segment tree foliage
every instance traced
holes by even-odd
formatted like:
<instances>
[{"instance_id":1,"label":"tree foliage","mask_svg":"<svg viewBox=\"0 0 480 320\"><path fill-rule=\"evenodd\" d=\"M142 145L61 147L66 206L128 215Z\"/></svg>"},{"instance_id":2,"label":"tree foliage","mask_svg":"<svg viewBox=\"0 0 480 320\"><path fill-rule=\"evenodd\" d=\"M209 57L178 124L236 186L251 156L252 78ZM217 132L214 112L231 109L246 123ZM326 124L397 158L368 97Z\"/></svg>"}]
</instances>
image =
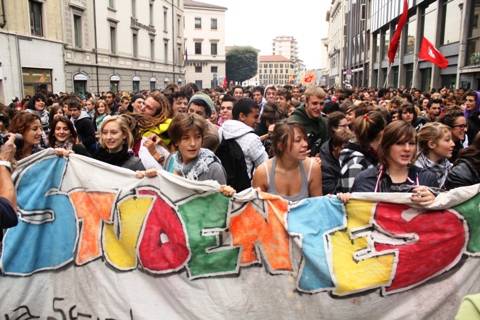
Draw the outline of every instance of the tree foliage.
<instances>
[{"instance_id":1,"label":"tree foliage","mask_svg":"<svg viewBox=\"0 0 480 320\"><path fill-rule=\"evenodd\" d=\"M258 52L255 48L248 46L237 47L233 47L226 55L226 75L228 80L231 81L242 82L251 78L256 75L258 66Z\"/></svg>"}]
</instances>

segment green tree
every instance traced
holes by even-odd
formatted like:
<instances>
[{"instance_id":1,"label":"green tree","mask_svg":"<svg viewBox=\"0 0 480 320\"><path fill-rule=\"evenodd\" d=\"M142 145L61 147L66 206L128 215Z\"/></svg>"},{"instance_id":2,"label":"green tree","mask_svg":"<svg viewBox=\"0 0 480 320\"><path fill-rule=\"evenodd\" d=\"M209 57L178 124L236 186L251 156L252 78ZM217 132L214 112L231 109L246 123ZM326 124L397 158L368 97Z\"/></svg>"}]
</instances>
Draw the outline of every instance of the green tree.
<instances>
[{"instance_id":1,"label":"green tree","mask_svg":"<svg viewBox=\"0 0 480 320\"><path fill-rule=\"evenodd\" d=\"M226 55L226 76L229 81L242 82L251 78L256 75L258 66L258 52L255 48L248 46L238 46L232 48Z\"/></svg>"}]
</instances>

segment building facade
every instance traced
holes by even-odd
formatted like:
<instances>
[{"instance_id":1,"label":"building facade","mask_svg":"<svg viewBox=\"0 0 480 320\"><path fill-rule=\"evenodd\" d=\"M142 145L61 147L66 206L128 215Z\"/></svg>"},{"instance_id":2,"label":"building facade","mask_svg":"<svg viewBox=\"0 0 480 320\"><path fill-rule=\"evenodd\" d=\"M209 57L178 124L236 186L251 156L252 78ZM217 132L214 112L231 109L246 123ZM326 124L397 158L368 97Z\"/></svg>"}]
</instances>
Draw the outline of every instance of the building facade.
<instances>
[{"instance_id":1,"label":"building facade","mask_svg":"<svg viewBox=\"0 0 480 320\"><path fill-rule=\"evenodd\" d=\"M65 60L66 90L82 95L86 92L124 91L135 92L163 88L169 83L184 83L183 60L184 56L183 39L183 0L110 0L106 1L90 0L65 0L63 5L65 32Z\"/></svg>"},{"instance_id":2,"label":"building facade","mask_svg":"<svg viewBox=\"0 0 480 320\"><path fill-rule=\"evenodd\" d=\"M32 95L38 90L45 92L58 92L65 91L65 79L63 49L63 30L62 21L58 19L62 12L62 0L37 1L33 0L20 0L16 1L0 1L0 103L10 103L13 98L28 95Z\"/></svg>"},{"instance_id":3,"label":"building facade","mask_svg":"<svg viewBox=\"0 0 480 320\"><path fill-rule=\"evenodd\" d=\"M296 67L292 60L280 55L263 55L259 56L258 79L259 84L263 86L272 85L278 85L282 86L284 85L293 83L295 79L295 75Z\"/></svg>"},{"instance_id":4,"label":"building facade","mask_svg":"<svg viewBox=\"0 0 480 320\"><path fill-rule=\"evenodd\" d=\"M295 66L295 81L299 80L305 68L303 62L300 58L298 52L298 43L296 39L292 36L278 36L273 39L272 44L272 55L279 55L284 57L290 60Z\"/></svg>"},{"instance_id":5,"label":"building facade","mask_svg":"<svg viewBox=\"0 0 480 320\"><path fill-rule=\"evenodd\" d=\"M185 24L185 44L187 59L185 65L185 75L186 81L194 83L200 88L212 88L223 84L225 77L226 68L225 51L225 12L227 8L196 1L184 0Z\"/></svg>"},{"instance_id":6,"label":"building facade","mask_svg":"<svg viewBox=\"0 0 480 320\"><path fill-rule=\"evenodd\" d=\"M334 16L334 12L345 5L344 26L346 48L343 50L342 85L348 79L353 86L391 87L414 87L424 90L443 87L474 89L480 88L480 26L477 22L480 18L480 0L409 0L408 21L403 31L395 61L389 66L387 55L389 44L395 30L399 15L403 10L403 0L347 0L341 1L333 0L329 15L329 34L328 47L330 63L330 85L334 81L338 86L338 58L342 52L334 43L339 37L334 34L340 31L339 23ZM423 36L432 42L449 61L448 68L440 69L429 62L418 60L418 54Z\"/></svg>"},{"instance_id":7,"label":"building facade","mask_svg":"<svg viewBox=\"0 0 480 320\"><path fill-rule=\"evenodd\" d=\"M342 85L342 74L344 67L344 60L346 44L345 23L345 14L346 0L333 0L329 10L327 13L326 19L328 23L328 34L326 43L328 59L328 78L326 82L328 86L334 86L338 87Z\"/></svg>"}]
</instances>

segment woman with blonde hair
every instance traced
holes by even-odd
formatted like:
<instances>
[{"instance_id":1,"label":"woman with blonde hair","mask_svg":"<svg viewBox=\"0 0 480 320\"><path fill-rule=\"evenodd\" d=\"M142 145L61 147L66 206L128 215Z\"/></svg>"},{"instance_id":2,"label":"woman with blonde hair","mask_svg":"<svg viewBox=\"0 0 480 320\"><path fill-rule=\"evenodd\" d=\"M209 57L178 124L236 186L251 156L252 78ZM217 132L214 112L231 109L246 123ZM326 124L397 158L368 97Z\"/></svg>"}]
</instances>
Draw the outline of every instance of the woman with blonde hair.
<instances>
[{"instance_id":1,"label":"woman with blonde hair","mask_svg":"<svg viewBox=\"0 0 480 320\"><path fill-rule=\"evenodd\" d=\"M438 122L432 122L424 125L418 133L417 138L419 153L415 165L433 173L437 178L438 183L440 187L443 187L448 173L452 165L448 159L451 157L455 144L452 139L450 128L445 125Z\"/></svg>"},{"instance_id":2,"label":"woman with blonde hair","mask_svg":"<svg viewBox=\"0 0 480 320\"><path fill-rule=\"evenodd\" d=\"M139 158L129 151L133 144L133 136L131 132L127 121L121 116L107 116L104 120L100 128L99 137L99 147L97 151L94 155L96 159L110 164L134 170L145 170L144 166Z\"/></svg>"},{"instance_id":3,"label":"woman with blonde hair","mask_svg":"<svg viewBox=\"0 0 480 320\"><path fill-rule=\"evenodd\" d=\"M95 108L94 123L96 131L98 131L101 126L103 121L106 117L106 116L110 114L110 110L105 100L101 99L99 99L96 103Z\"/></svg>"}]
</instances>

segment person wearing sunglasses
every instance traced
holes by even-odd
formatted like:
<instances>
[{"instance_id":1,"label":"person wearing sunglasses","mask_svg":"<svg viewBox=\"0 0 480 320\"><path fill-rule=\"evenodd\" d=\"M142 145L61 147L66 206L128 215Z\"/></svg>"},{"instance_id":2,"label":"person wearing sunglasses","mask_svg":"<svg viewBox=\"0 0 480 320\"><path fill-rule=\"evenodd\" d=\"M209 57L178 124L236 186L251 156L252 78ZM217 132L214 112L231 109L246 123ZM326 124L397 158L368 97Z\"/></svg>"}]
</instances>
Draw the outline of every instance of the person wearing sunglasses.
<instances>
[{"instance_id":1,"label":"person wearing sunglasses","mask_svg":"<svg viewBox=\"0 0 480 320\"><path fill-rule=\"evenodd\" d=\"M449 159L450 162L454 162L458 157L459 153L464 147L463 143L464 143L466 137L467 127L467 121L464 114L461 110L453 110L446 113L441 122L449 127L450 127L453 142L456 144L453 150L452 155Z\"/></svg>"}]
</instances>

